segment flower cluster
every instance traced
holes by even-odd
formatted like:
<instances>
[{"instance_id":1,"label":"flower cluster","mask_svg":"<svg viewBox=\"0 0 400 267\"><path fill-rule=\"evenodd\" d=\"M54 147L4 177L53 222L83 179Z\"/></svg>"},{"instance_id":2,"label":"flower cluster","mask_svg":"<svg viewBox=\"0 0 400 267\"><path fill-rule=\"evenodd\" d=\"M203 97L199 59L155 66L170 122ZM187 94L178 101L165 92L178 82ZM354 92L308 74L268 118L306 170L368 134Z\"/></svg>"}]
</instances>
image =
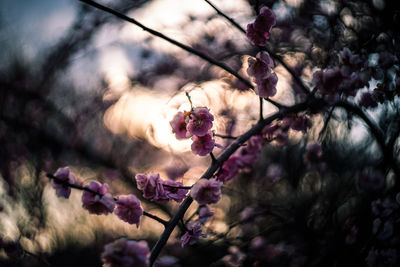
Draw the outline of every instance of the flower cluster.
<instances>
[{"instance_id":1,"label":"flower cluster","mask_svg":"<svg viewBox=\"0 0 400 267\"><path fill-rule=\"evenodd\" d=\"M257 86L255 90L256 94L263 98L273 97L277 92L276 87L278 80L277 74L271 71L274 66L273 61L267 52L261 52L256 55L256 58L249 57L248 62L249 66L247 72L253 79Z\"/></svg>"},{"instance_id":2,"label":"flower cluster","mask_svg":"<svg viewBox=\"0 0 400 267\"><path fill-rule=\"evenodd\" d=\"M226 182L232 179L242 170L246 171L251 169L253 165L257 159L260 153L264 140L263 136L257 135L251 137L247 143L230 156L228 160L224 162L224 163L217 174L217 180L224 182Z\"/></svg>"},{"instance_id":3,"label":"flower cluster","mask_svg":"<svg viewBox=\"0 0 400 267\"><path fill-rule=\"evenodd\" d=\"M186 233L181 237L182 244L181 242L182 247L186 246L187 245L191 245L195 244L200 237L206 237L206 235L202 233L201 226L199 223L191 223L193 224L188 224Z\"/></svg>"},{"instance_id":4,"label":"flower cluster","mask_svg":"<svg viewBox=\"0 0 400 267\"><path fill-rule=\"evenodd\" d=\"M183 184L182 183L169 180L165 180L161 179L159 174L137 174L135 177L137 185L137 188L143 192L143 197L151 201L160 201L167 200L171 199L177 202L181 202L186 196L188 189L182 188Z\"/></svg>"},{"instance_id":5,"label":"flower cluster","mask_svg":"<svg viewBox=\"0 0 400 267\"><path fill-rule=\"evenodd\" d=\"M140 221L140 219L143 214L143 210L139 199L133 195L121 195L117 200L108 192L109 188L108 184L102 184L96 181L92 181L87 185L83 187L77 186L75 176L70 172L68 167L63 168L59 168L54 175L57 180L53 179L53 186L56 190L56 194L60 197L68 198L71 191L70 185L75 185L79 189L83 190L82 197L82 204L83 208L87 209L89 213L99 215L106 215L114 212L120 219L130 224L135 224L138 228ZM65 181L69 184L58 182L58 180Z\"/></svg>"},{"instance_id":6,"label":"flower cluster","mask_svg":"<svg viewBox=\"0 0 400 267\"><path fill-rule=\"evenodd\" d=\"M193 142L191 146L192 152L200 156L205 156L210 153L211 153L215 145L215 142L213 138L213 134L211 131L213 124L214 117L213 116L206 107L198 107L193 109L189 112L178 112L174 117L170 123L173 133L175 133L176 138L179 139L191 138Z\"/></svg>"},{"instance_id":7,"label":"flower cluster","mask_svg":"<svg viewBox=\"0 0 400 267\"><path fill-rule=\"evenodd\" d=\"M271 28L276 24L276 20L275 15L268 7L265 7L261 8L260 13L257 17L254 22L247 25L247 29L246 34L248 38L254 46L255 45L262 46L266 45L267 38L268 39L269 39Z\"/></svg>"}]
</instances>

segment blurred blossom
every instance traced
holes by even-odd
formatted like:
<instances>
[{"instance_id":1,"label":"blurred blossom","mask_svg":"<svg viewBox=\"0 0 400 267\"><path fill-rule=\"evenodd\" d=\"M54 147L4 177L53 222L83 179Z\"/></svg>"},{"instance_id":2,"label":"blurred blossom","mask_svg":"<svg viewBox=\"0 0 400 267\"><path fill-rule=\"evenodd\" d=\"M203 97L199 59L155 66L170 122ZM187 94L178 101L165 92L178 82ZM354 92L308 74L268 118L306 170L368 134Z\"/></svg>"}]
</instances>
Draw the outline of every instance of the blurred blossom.
<instances>
[{"instance_id":1,"label":"blurred blossom","mask_svg":"<svg viewBox=\"0 0 400 267\"><path fill-rule=\"evenodd\" d=\"M73 173L71 172L70 171L69 167L65 167L63 168L59 168L54 174L55 177L60 180L70 184L75 184L77 180ZM54 179L51 179L52 186L53 186L56 191L57 196L67 198L65 199L69 198L71 192L71 188L67 185L60 182Z\"/></svg>"},{"instance_id":2,"label":"blurred blossom","mask_svg":"<svg viewBox=\"0 0 400 267\"><path fill-rule=\"evenodd\" d=\"M308 144L307 143L305 154L304 152L303 158L304 162L310 165L318 162L322 156L322 145L316 142L312 142Z\"/></svg>"},{"instance_id":3,"label":"blurred blossom","mask_svg":"<svg viewBox=\"0 0 400 267\"><path fill-rule=\"evenodd\" d=\"M267 169L266 176L270 182L275 182L279 180L282 176L283 171L279 164L275 164L273 163L269 165Z\"/></svg>"},{"instance_id":4,"label":"blurred blossom","mask_svg":"<svg viewBox=\"0 0 400 267\"><path fill-rule=\"evenodd\" d=\"M208 205L203 205L199 207L198 212L199 221L204 224L205 223L207 222L209 218L213 216L214 214L211 210Z\"/></svg>"},{"instance_id":5,"label":"blurred blossom","mask_svg":"<svg viewBox=\"0 0 400 267\"><path fill-rule=\"evenodd\" d=\"M240 251L238 247L234 246L232 246L228 248L229 254L223 257L222 261L228 266L231 267L237 267L242 266L242 264L244 260L246 255L242 252Z\"/></svg>"},{"instance_id":6,"label":"blurred blossom","mask_svg":"<svg viewBox=\"0 0 400 267\"><path fill-rule=\"evenodd\" d=\"M175 257L171 256L163 256L156 260L155 264L154 262L154 267L179 267L181 266L178 262L180 261Z\"/></svg>"},{"instance_id":7,"label":"blurred blossom","mask_svg":"<svg viewBox=\"0 0 400 267\"><path fill-rule=\"evenodd\" d=\"M148 263L149 249L146 241L138 241L128 240L125 238L121 238L111 243L106 245L103 252L101 256L102 260L104 263L103 267L126 267L130 266L141 267L147 267Z\"/></svg>"},{"instance_id":8,"label":"blurred blossom","mask_svg":"<svg viewBox=\"0 0 400 267\"><path fill-rule=\"evenodd\" d=\"M242 220L246 221L248 220L253 216L254 216L255 213L254 208L250 207L246 207L240 214L241 221Z\"/></svg>"},{"instance_id":9,"label":"blurred blossom","mask_svg":"<svg viewBox=\"0 0 400 267\"><path fill-rule=\"evenodd\" d=\"M366 168L359 174L358 179L358 184L360 188L361 189L367 192L378 192L384 189L385 187L385 177L383 173L379 170L374 169L370 168Z\"/></svg>"}]
</instances>

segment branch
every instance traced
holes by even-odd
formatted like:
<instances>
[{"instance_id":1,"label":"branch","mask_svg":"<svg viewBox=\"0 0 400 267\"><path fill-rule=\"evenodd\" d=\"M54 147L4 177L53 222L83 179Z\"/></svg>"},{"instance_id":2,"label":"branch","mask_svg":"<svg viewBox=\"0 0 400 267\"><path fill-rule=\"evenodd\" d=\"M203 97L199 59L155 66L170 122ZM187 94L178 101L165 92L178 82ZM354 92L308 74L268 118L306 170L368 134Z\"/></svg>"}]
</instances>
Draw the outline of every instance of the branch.
<instances>
[{"instance_id":1,"label":"branch","mask_svg":"<svg viewBox=\"0 0 400 267\"><path fill-rule=\"evenodd\" d=\"M261 132L264 127L269 124L276 119L282 118L288 114L303 111L310 107L324 105L324 101L320 99L312 99L312 100L301 103L290 107L284 108L263 120L260 121L249 130L235 140L218 159L217 158L200 178L210 179L213 175L224 162L245 142L253 136ZM180 206L178 210L168 223L164 231L161 235L159 239L151 251L150 260L150 266L152 266L162 249L165 245L175 227L178 223L181 220L193 201L193 200L189 195Z\"/></svg>"},{"instance_id":2,"label":"branch","mask_svg":"<svg viewBox=\"0 0 400 267\"><path fill-rule=\"evenodd\" d=\"M115 10L102 5L96 2L89 0L80 0L80 1L99 9L111 14L123 20L131 23L141 28L145 31L166 41L186 51L199 57L213 65L217 66L223 69L227 72L231 74L250 88L254 91L254 87L250 81L243 77L237 72L225 64L214 59L203 53L177 41L153 29L147 27L136 20L121 13ZM268 98L264 99L279 108L283 107L282 105Z\"/></svg>"},{"instance_id":3,"label":"branch","mask_svg":"<svg viewBox=\"0 0 400 267\"><path fill-rule=\"evenodd\" d=\"M47 177L54 180L58 183L65 185L78 190L90 192L91 193L98 196L103 197L104 195L100 193L90 189L89 188L74 184L69 183L64 180L62 180L49 173L46 173L46 177ZM143 215L153 219L160 223L164 225L165 228L167 224L168 224L168 222L162 219L157 216L151 214L145 211L143 211ZM113 198L115 201L119 199L115 197L114 197Z\"/></svg>"},{"instance_id":4,"label":"branch","mask_svg":"<svg viewBox=\"0 0 400 267\"><path fill-rule=\"evenodd\" d=\"M267 52L283 66L289 73L298 84L304 92L305 94L310 95L310 90L305 86L303 82L294 72L283 60L282 58L274 53L271 52L268 48L260 46L258 46L259 50L262 50ZM229 17L224 13L216 7L209 1L207 0L203 0L207 3L221 16L225 18L227 20L236 28L244 34L246 34L246 30L239 25L235 20Z\"/></svg>"}]
</instances>

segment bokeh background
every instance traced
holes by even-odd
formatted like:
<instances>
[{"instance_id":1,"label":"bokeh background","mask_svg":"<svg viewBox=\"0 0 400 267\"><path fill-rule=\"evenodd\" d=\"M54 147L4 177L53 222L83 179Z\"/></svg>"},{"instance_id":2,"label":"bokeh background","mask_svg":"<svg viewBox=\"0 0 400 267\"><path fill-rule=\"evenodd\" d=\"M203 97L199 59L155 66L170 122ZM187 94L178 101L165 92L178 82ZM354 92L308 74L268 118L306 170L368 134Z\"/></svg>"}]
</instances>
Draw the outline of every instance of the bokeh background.
<instances>
[{"instance_id":1,"label":"bokeh background","mask_svg":"<svg viewBox=\"0 0 400 267\"><path fill-rule=\"evenodd\" d=\"M145 239L153 246L163 228L149 218L142 218L140 229L120 221L114 215L102 216L89 215L81 206L81 192L74 190L68 200L58 198L45 175L67 165L83 183L93 179L108 183L114 195L132 193L142 197L135 185L134 174L141 172L156 172L190 185L198 179L210 163L210 159L196 156L190 151L190 141L177 141L168 123L176 112L191 108L184 92L189 92L195 106L208 106L216 119L213 130L221 134L240 135L258 120L258 97L222 70L132 25L78 1L66 0L11 1L3 0L0 4L0 233L2 242L14 242L10 252L0 249L0 266L99 266L103 245L123 235L138 240ZM321 137L320 133L326 119L322 114L312 118L313 127L307 134L291 133L289 145L282 147L273 144L265 146L255 166L224 187L222 201L213 207L215 216L206 226L209 239L189 249L180 249L179 239L182 229L177 229L163 253L179 257L181 266L223 266L229 264L223 258L232 246L248 248L254 238L262 236L278 247L276 254L290 256L272 259L270 264L281 266L323 266L365 263L367 235L362 236L360 244L344 248L341 244L348 234L350 225L368 217L370 196L364 196L357 185L357 174L366 166L380 166L382 159L375 142L362 122L343 111L336 109ZM269 6L276 13L277 22L268 45L271 51L280 55L309 86L313 71L336 64L338 51L346 47L369 56L372 63L378 61L383 51L399 53L398 34L400 15L396 1L375 0L367 1L289 0L265 1L215 0L214 4L245 28L252 21L261 6ZM99 2L125 13L146 25L227 64L245 76L248 56L256 56L257 49L249 43L246 37L202 0L120 0ZM397 97L392 104L383 105L369 114L390 138L395 138L394 146L398 149L399 110ZM277 95L273 99L290 106L302 100L291 77L279 63L275 69L279 78ZM301 159L306 145L309 140L318 140L324 144L324 165L312 170ZM167 220L179 206L174 203L151 203L142 199L144 209ZM240 221L246 208L256 209L257 220L232 226L235 222ZM266 102L263 108L265 117L277 110ZM359 225L360 233L370 233L370 222ZM282 169L278 176L272 174L271 165ZM385 177L389 185L394 180L392 172ZM219 138L218 143L224 146L229 144L229 140ZM376 87L377 80L370 80L370 88ZM397 70L387 68L388 77ZM186 217L196 211L193 206ZM223 151L215 148L216 156ZM270 260L263 259L259 266Z\"/></svg>"}]
</instances>

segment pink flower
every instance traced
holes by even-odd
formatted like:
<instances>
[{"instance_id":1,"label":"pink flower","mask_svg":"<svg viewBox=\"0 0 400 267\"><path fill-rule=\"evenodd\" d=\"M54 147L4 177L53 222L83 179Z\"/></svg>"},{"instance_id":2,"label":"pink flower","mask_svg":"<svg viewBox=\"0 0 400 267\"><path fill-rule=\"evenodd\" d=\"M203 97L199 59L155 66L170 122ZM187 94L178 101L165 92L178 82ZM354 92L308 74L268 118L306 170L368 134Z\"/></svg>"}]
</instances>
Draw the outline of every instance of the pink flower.
<instances>
[{"instance_id":1,"label":"pink flower","mask_svg":"<svg viewBox=\"0 0 400 267\"><path fill-rule=\"evenodd\" d=\"M230 156L223 164L220 170L217 175L217 180L224 182L228 181L232 179L236 176L239 171L238 162L237 163L238 158L235 156Z\"/></svg>"},{"instance_id":2,"label":"pink flower","mask_svg":"<svg viewBox=\"0 0 400 267\"><path fill-rule=\"evenodd\" d=\"M202 234L201 226L199 223L195 223L193 224L189 224L187 227L187 232L183 235L181 239L182 243L182 247L184 247L187 245L192 245L196 243L200 236L201 237L206 237L206 235L204 234Z\"/></svg>"},{"instance_id":3,"label":"pink flower","mask_svg":"<svg viewBox=\"0 0 400 267\"><path fill-rule=\"evenodd\" d=\"M271 29L276 23L276 21L274 13L267 7L263 7L260 11L260 14L259 14L254 22L247 25L247 28L246 35L253 45L257 45L262 46L266 45L267 38L268 40L269 38Z\"/></svg>"},{"instance_id":4,"label":"pink flower","mask_svg":"<svg viewBox=\"0 0 400 267\"><path fill-rule=\"evenodd\" d=\"M187 117L188 122L187 123L187 130L191 135L202 136L206 135L212 127L214 118L213 116L206 107L197 107L199 108L194 108L192 112L191 113L190 117L191 118Z\"/></svg>"},{"instance_id":5,"label":"pink flower","mask_svg":"<svg viewBox=\"0 0 400 267\"><path fill-rule=\"evenodd\" d=\"M96 181L91 181L88 186L84 187L99 194L95 194L84 190L82 197L83 207L89 211L89 213L98 215L103 214L107 214L113 212L115 206L115 202L112 196L108 192L109 187L108 184L102 184Z\"/></svg>"},{"instance_id":6,"label":"pink flower","mask_svg":"<svg viewBox=\"0 0 400 267\"><path fill-rule=\"evenodd\" d=\"M143 210L140 204L140 200L135 196L131 194L129 195L119 196L118 200L116 202L116 208L114 212L120 219L130 224L136 224L137 228L138 226L139 228L140 218L143 214Z\"/></svg>"},{"instance_id":7,"label":"pink flower","mask_svg":"<svg viewBox=\"0 0 400 267\"><path fill-rule=\"evenodd\" d=\"M167 198L162 183L161 183L159 174L138 174L135 176L136 180L138 189L143 191L143 197L151 201L155 201L166 200Z\"/></svg>"},{"instance_id":8,"label":"pink flower","mask_svg":"<svg viewBox=\"0 0 400 267\"><path fill-rule=\"evenodd\" d=\"M72 172L71 173L69 167L65 167L63 168L59 168L54 175L56 178L66 183L72 184L76 184L76 179ZM67 198L65 199L69 198L71 192L71 188L67 185L61 182L54 179L52 179L51 182L52 185L56 191L57 196Z\"/></svg>"},{"instance_id":9,"label":"pink flower","mask_svg":"<svg viewBox=\"0 0 400 267\"><path fill-rule=\"evenodd\" d=\"M199 207L198 212L199 221L204 224L208 219L214 215L214 214L207 205L203 205Z\"/></svg>"},{"instance_id":10,"label":"pink flower","mask_svg":"<svg viewBox=\"0 0 400 267\"><path fill-rule=\"evenodd\" d=\"M169 186L164 186L164 190L165 194L168 199L171 199L179 203L180 202L185 198L188 191L188 189L177 188L177 187L181 187L184 185L181 183L168 180L165 180L161 181L162 186L163 185L167 185Z\"/></svg>"},{"instance_id":11,"label":"pink flower","mask_svg":"<svg viewBox=\"0 0 400 267\"><path fill-rule=\"evenodd\" d=\"M276 73L269 73L261 80L257 80L256 82L257 86L255 90L256 94L263 98L266 98L271 97L275 95L277 91L276 89L276 85L278 80Z\"/></svg>"},{"instance_id":12,"label":"pink flower","mask_svg":"<svg viewBox=\"0 0 400 267\"><path fill-rule=\"evenodd\" d=\"M149 263L148 258L150 252L146 241L138 241L138 242L124 238L121 238L111 243L104 246L104 251L101 255L102 260L104 263L103 267L126 267L130 266L141 267L147 267Z\"/></svg>"},{"instance_id":13,"label":"pink flower","mask_svg":"<svg viewBox=\"0 0 400 267\"><path fill-rule=\"evenodd\" d=\"M314 142L310 142L312 143L307 144L305 153L303 156L304 161L308 164L312 164L318 162L319 160L322 156L322 149L321 144Z\"/></svg>"},{"instance_id":14,"label":"pink flower","mask_svg":"<svg viewBox=\"0 0 400 267\"><path fill-rule=\"evenodd\" d=\"M307 116L305 115L301 115L293 114L295 115L291 115L284 118L283 123L291 128L291 129L305 133L307 132L307 129L311 127L311 122Z\"/></svg>"},{"instance_id":15,"label":"pink flower","mask_svg":"<svg viewBox=\"0 0 400 267\"><path fill-rule=\"evenodd\" d=\"M215 145L212 132L208 132L206 135L200 136L195 135L191 137L193 142L191 148L192 152L200 156L205 156L210 153L211 153Z\"/></svg>"},{"instance_id":16,"label":"pink flower","mask_svg":"<svg viewBox=\"0 0 400 267\"><path fill-rule=\"evenodd\" d=\"M254 77L255 80L261 80L269 74L271 70L274 66L273 60L271 58L268 53L264 52L260 52L257 54L255 59L251 57L248 60L249 67L248 67L247 71L248 75Z\"/></svg>"},{"instance_id":17,"label":"pink flower","mask_svg":"<svg viewBox=\"0 0 400 267\"><path fill-rule=\"evenodd\" d=\"M170 124L172 128L173 133L175 133L176 138L179 139L183 139L188 138L186 129L187 125L185 120L185 116L183 112L178 112L173 118Z\"/></svg>"},{"instance_id":18,"label":"pink flower","mask_svg":"<svg viewBox=\"0 0 400 267\"><path fill-rule=\"evenodd\" d=\"M221 190L222 182L220 182L215 179L211 179L209 180L202 178L194 184L192 188L190 193L191 197L197 201L199 205L211 204L216 203L220 200L221 196Z\"/></svg>"},{"instance_id":19,"label":"pink flower","mask_svg":"<svg viewBox=\"0 0 400 267\"><path fill-rule=\"evenodd\" d=\"M161 257L154 263L154 267L180 267L180 265L178 263L178 259L176 257L170 256L165 256Z\"/></svg>"}]
</instances>

